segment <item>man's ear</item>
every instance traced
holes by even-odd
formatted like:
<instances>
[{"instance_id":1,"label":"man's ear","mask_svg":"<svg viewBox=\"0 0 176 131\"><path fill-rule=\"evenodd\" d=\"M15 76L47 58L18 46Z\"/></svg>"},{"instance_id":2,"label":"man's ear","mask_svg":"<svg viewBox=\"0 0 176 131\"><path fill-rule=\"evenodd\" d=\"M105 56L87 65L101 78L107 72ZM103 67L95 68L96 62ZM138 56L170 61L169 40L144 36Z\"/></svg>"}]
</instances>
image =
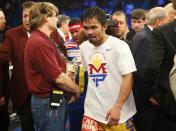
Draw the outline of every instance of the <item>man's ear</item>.
<instances>
[{"instance_id":1,"label":"man's ear","mask_svg":"<svg viewBox=\"0 0 176 131\"><path fill-rule=\"evenodd\" d=\"M45 15L44 18L43 22L45 23L48 22L48 16Z\"/></svg>"},{"instance_id":2,"label":"man's ear","mask_svg":"<svg viewBox=\"0 0 176 131\"><path fill-rule=\"evenodd\" d=\"M106 22L103 26L104 29L106 30L108 26L108 24Z\"/></svg>"}]
</instances>

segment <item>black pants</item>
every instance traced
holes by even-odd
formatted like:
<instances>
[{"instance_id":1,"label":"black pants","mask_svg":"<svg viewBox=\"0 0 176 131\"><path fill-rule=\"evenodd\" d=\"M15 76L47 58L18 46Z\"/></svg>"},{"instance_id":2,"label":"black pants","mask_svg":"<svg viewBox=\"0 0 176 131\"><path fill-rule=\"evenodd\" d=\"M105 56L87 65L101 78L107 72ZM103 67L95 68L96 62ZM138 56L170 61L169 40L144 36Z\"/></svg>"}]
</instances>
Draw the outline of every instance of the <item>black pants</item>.
<instances>
[{"instance_id":1,"label":"black pants","mask_svg":"<svg viewBox=\"0 0 176 131\"><path fill-rule=\"evenodd\" d=\"M157 108L153 107L152 109L152 107L150 108L140 112L138 112L134 115L133 120L135 126L137 131L158 131L160 130L155 130L155 128L157 119L156 115L157 117Z\"/></svg>"},{"instance_id":2,"label":"black pants","mask_svg":"<svg viewBox=\"0 0 176 131\"><path fill-rule=\"evenodd\" d=\"M163 110L163 108L160 108L157 113L157 122L155 131L176 131L176 115L175 111L174 113L172 112L171 114L171 111ZM176 108L175 108L172 110L176 110Z\"/></svg>"},{"instance_id":3,"label":"black pants","mask_svg":"<svg viewBox=\"0 0 176 131\"><path fill-rule=\"evenodd\" d=\"M10 119L9 121L9 112L3 111L0 110L0 131L8 131L9 123Z\"/></svg>"},{"instance_id":4,"label":"black pants","mask_svg":"<svg viewBox=\"0 0 176 131\"><path fill-rule=\"evenodd\" d=\"M17 107L16 106L17 113L19 116L22 129L22 131L36 131L34 130L34 126L31 110L31 95L29 95L26 101L23 106Z\"/></svg>"}]
</instances>

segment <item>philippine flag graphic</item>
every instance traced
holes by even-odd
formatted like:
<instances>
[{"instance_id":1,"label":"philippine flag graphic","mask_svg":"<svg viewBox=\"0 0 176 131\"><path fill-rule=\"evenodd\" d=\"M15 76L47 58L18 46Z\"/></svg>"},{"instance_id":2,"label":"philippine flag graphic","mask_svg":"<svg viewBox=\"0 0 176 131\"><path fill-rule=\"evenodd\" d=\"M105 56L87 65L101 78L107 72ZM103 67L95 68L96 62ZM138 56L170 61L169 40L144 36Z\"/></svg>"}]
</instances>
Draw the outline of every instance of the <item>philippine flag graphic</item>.
<instances>
[{"instance_id":1,"label":"philippine flag graphic","mask_svg":"<svg viewBox=\"0 0 176 131\"><path fill-rule=\"evenodd\" d=\"M107 75L107 70L106 65L105 58L103 54L99 52L96 52L98 53L93 53L95 54L91 55L90 60L90 64L88 66L89 74L92 80L95 82L97 88L101 82L104 81Z\"/></svg>"}]
</instances>

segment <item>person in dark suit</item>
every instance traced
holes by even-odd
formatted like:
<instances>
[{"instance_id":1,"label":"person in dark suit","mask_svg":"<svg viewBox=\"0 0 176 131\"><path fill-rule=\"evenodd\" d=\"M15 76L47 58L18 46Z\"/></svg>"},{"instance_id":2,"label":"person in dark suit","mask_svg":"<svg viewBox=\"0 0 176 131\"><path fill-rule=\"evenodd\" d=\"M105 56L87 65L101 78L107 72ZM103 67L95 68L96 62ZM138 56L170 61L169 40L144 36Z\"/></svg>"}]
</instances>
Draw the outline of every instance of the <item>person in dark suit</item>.
<instances>
[{"instance_id":1,"label":"person in dark suit","mask_svg":"<svg viewBox=\"0 0 176 131\"><path fill-rule=\"evenodd\" d=\"M56 29L51 33L51 37L58 45L60 49L66 58L67 52L66 48L64 44L65 43L69 41L66 40L66 36L69 36L69 26L68 26L70 19L71 18L65 15L58 15L57 19L58 17L57 29Z\"/></svg>"},{"instance_id":2,"label":"person in dark suit","mask_svg":"<svg viewBox=\"0 0 176 131\"><path fill-rule=\"evenodd\" d=\"M145 10L139 8L137 9L132 10L131 15L131 28L127 34L126 36L127 42L130 46L130 43L132 39L136 33L137 32L138 32L143 29L145 24L146 14Z\"/></svg>"},{"instance_id":3,"label":"person in dark suit","mask_svg":"<svg viewBox=\"0 0 176 131\"><path fill-rule=\"evenodd\" d=\"M132 53L134 57L135 62L137 69L137 71L133 73L134 77L133 90L135 102L136 104L137 112L133 119L134 119L134 123L137 131L150 131L154 130L154 126L156 119L156 111L157 107L155 106L150 102L151 92L148 88L144 88L144 73L145 69L148 59L149 52L152 41L152 32L153 28L155 28L165 23L166 15L164 9L161 7L156 7L154 8L153 8L148 12L146 20L147 24L141 31L137 32L135 36L133 37L132 42L130 45Z\"/></svg>"},{"instance_id":4,"label":"person in dark suit","mask_svg":"<svg viewBox=\"0 0 176 131\"><path fill-rule=\"evenodd\" d=\"M8 66L8 61L5 61L0 63L0 131L8 131L9 123L9 114L8 110L9 94L9 83ZM0 47L2 43L3 42L5 29L6 25L6 21L5 16L2 9L0 9Z\"/></svg>"},{"instance_id":5,"label":"person in dark suit","mask_svg":"<svg viewBox=\"0 0 176 131\"><path fill-rule=\"evenodd\" d=\"M64 40L58 32L56 28L51 34L51 38L55 41L61 50L65 57L67 54L66 48L64 44L65 43Z\"/></svg>"},{"instance_id":6,"label":"person in dark suit","mask_svg":"<svg viewBox=\"0 0 176 131\"><path fill-rule=\"evenodd\" d=\"M21 124L22 128L23 131L32 131L34 130L30 104L30 93L28 92L28 88L26 82L24 70L24 52L25 44L29 36L29 15L30 7L35 3L31 1L26 1L28 2L23 3L23 25L14 28L9 30L5 33L5 37L4 42L0 48L0 61L12 61L13 69L12 78L12 82L10 90L10 97L12 101L15 106L20 119Z\"/></svg>"},{"instance_id":7,"label":"person in dark suit","mask_svg":"<svg viewBox=\"0 0 176 131\"><path fill-rule=\"evenodd\" d=\"M176 19L172 22L167 24L153 30L153 40L146 70L145 71L145 88L150 88L154 91L152 91L153 96L151 100L152 103L156 105L157 103L158 107L158 113L157 120L156 131L176 131L176 103L170 88L169 81L169 73L173 65L173 60L175 53L173 48L176 48ZM176 0L172 0L173 6L176 11Z\"/></svg>"}]
</instances>

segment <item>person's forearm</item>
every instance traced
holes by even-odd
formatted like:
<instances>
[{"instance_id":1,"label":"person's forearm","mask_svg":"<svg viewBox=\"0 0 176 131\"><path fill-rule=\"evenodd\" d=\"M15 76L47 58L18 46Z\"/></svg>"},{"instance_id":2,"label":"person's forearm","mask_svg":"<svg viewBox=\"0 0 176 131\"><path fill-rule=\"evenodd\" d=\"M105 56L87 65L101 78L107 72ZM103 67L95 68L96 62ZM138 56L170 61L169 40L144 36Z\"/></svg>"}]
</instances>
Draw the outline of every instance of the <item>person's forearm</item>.
<instances>
[{"instance_id":1,"label":"person's forearm","mask_svg":"<svg viewBox=\"0 0 176 131\"><path fill-rule=\"evenodd\" d=\"M131 91L133 82L133 77L131 73L130 74L124 75L122 79L122 82L120 90L119 95L115 104L116 107L121 109L123 105L128 97Z\"/></svg>"},{"instance_id":2,"label":"person's forearm","mask_svg":"<svg viewBox=\"0 0 176 131\"><path fill-rule=\"evenodd\" d=\"M65 73L61 73L56 79L55 81L59 86L60 87L64 90L74 93L79 93L80 91L80 90L79 86L70 79Z\"/></svg>"}]
</instances>

